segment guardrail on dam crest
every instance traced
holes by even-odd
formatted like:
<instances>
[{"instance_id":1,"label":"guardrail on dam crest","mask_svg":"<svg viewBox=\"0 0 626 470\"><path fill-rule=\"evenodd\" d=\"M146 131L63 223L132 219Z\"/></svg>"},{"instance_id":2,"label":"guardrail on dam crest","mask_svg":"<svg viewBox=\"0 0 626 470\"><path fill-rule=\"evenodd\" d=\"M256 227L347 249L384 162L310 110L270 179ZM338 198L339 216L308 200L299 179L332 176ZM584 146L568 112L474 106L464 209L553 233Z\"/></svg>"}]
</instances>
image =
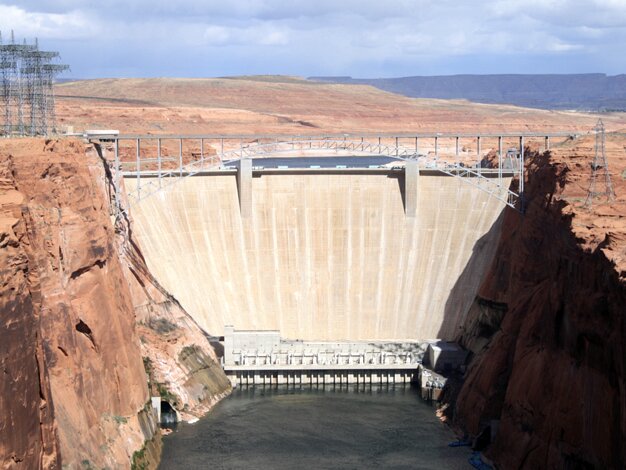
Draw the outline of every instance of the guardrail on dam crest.
<instances>
[{"instance_id":1,"label":"guardrail on dam crest","mask_svg":"<svg viewBox=\"0 0 626 470\"><path fill-rule=\"evenodd\" d=\"M114 142L114 166L118 191L120 176L133 176L137 179L133 189L127 193L130 206L163 190L182 179L207 171L233 169L233 163L245 159L260 159L284 155L294 157L326 153L330 156L341 154L354 157L377 156L389 157L396 165L415 160L418 170L434 170L459 178L481 190L489 193L511 207L523 211L525 139L544 139L545 148L549 150L550 138L572 138L570 133L468 134L432 134L396 135L384 134L305 136L273 136L259 135L237 136L213 136L88 134L87 138ZM520 183L516 189L503 188L503 178L513 177ZM491 155L482 151L485 141L491 141L495 150ZM124 160L121 149L122 143L130 144L135 148L126 151ZM367 165L369 170L375 165ZM257 167L252 170L264 169Z\"/></svg>"}]
</instances>

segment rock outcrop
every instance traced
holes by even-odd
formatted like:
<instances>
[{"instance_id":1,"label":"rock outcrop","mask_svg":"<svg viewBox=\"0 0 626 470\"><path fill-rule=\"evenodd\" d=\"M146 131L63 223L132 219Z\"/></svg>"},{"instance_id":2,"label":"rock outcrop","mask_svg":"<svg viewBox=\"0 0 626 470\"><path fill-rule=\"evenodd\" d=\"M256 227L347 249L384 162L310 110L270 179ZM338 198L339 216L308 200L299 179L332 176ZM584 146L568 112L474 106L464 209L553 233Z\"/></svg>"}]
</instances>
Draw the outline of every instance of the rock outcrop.
<instances>
[{"instance_id":1,"label":"rock outcrop","mask_svg":"<svg viewBox=\"0 0 626 470\"><path fill-rule=\"evenodd\" d=\"M138 246L133 245L129 230L122 231L110 216L110 175L95 151L86 152L81 141L65 140L21 139L5 141L0 147L0 356L0 468L129 468L132 461L154 468L158 462L160 435L149 403L150 391L142 357L151 357L164 393L175 393L181 410L196 415L205 411L230 388L217 364L207 339L194 324L185 321L185 314L144 270ZM171 321L179 332L159 334L155 312ZM159 377L163 363L170 372L166 380ZM142 308L152 313L138 315Z\"/></svg>"},{"instance_id":2,"label":"rock outcrop","mask_svg":"<svg viewBox=\"0 0 626 470\"><path fill-rule=\"evenodd\" d=\"M112 155L112 149L100 144L96 144L88 150L100 158L107 173L107 191L109 195L111 216L115 222L118 252L122 260L134 307L144 364L150 380L151 395L159 395L171 404L183 419L198 417L210 410L213 405L231 391L231 385L220 366L209 337L197 324L174 297L165 289L149 270L139 245L133 232L129 206L123 190L116 194L110 167L106 155ZM114 210L116 206L122 210L121 215Z\"/></svg>"},{"instance_id":3,"label":"rock outcrop","mask_svg":"<svg viewBox=\"0 0 626 470\"><path fill-rule=\"evenodd\" d=\"M108 216L107 201L103 196L102 164L85 156L82 144L72 141L19 140L4 144L0 156L2 171L3 237L2 303L1 358L3 373L0 413L11 418L1 422L0 461L3 467L48 468L97 466L113 468L130 461L132 455L157 428L148 426L148 435L143 435L139 417L149 399L130 294L116 249L114 231Z\"/></svg>"},{"instance_id":4,"label":"rock outcrop","mask_svg":"<svg viewBox=\"0 0 626 470\"><path fill-rule=\"evenodd\" d=\"M485 453L501 468L623 468L626 463L626 308L626 286L618 264L626 252L619 233L624 231L623 199L612 205L601 204L590 211L582 208L578 197L575 205L568 188L581 176L570 172L574 162L549 155L536 154L530 159L527 192L527 210L525 216L509 210L505 216L500 244L493 264L458 339L474 354L459 394L448 410L455 423L475 437L489 425L497 426L496 437ZM581 237L579 227L586 218L596 219L601 211L613 216L611 234L593 244L590 236Z\"/></svg>"},{"instance_id":5,"label":"rock outcrop","mask_svg":"<svg viewBox=\"0 0 626 470\"><path fill-rule=\"evenodd\" d=\"M0 383L0 412L2 416L0 423L0 465L4 468L22 466L26 468L49 467L59 467L58 440L52 406L50 385L45 365L44 344L41 338L38 305L41 300L36 272L31 273L29 258L24 241L27 237L27 227L22 210L23 194L17 191L12 173L12 160L2 156L0 163L0 306L2 313L0 335L0 363L2 379Z\"/></svg>"}]
</instances>

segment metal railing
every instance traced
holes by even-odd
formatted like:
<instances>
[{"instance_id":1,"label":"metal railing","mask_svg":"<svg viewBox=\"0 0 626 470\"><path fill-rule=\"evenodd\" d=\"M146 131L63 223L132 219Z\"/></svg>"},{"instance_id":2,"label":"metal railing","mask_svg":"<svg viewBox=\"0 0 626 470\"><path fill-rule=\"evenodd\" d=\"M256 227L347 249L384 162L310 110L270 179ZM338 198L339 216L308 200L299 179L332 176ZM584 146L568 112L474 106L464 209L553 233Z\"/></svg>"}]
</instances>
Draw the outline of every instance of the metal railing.
<instances>
[{"instance_id":1,"label":"metal railing","mask_svg":"<svg viewBox=\"0 0 626 470\"><path fill-rule=\"evenodd\" d=\"M115 185L119 192L121 177L136 179L135 187L127 193L130 206L167 188L184 178L208 171L233 171L232 163L245 158L261 158L278 155L304 156L307 152L326 151L340 152L356 158L363 156L385 156L401 162L418 160L418 169L439 172L457 178L489 194L513 208L523 211L525 139L540 138L545 140L545 149L549 149L550 137L573 138L574 134L566 133L536 134L532 133L503 134L437 134L395 135L383 134L308 136L181 136L129 135L94 136L93 140L113 142ZM486 139L497 139L497 146L491 147L496 156L485 166L483 147ZM477 152L461 150L460 142L475 141ZM510 189L510 177L518 180L516 190ZM504 141L518 144L504 152ZM125 152L121 152L120 143L130 143ZM446 150L441 144L446 141L454 144ZM256 165L254 171L262 171ZM424 145L424 139L431 144Z\"/></svg>"}]
</instances>

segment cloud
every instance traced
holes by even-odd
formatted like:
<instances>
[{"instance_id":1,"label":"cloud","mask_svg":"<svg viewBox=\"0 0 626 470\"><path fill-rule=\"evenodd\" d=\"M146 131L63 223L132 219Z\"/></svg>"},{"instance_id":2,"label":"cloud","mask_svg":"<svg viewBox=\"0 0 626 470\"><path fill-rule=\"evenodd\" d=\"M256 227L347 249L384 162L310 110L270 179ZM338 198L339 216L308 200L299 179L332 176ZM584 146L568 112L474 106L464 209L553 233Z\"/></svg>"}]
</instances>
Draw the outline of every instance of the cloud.
<instances>
[{"instance_id":1,"label":"cloud","mask_svg":"<svg viewBox=\"0 0 626 470\"><path fill-rule=\"evenodd\" d=\"M269 23L244 27L229 27L217 25L210 25L205 27L203 36L202 38L205 44L212 46L237 46L248 45L252 46L256 45L267 46L283 46L289 44L289 32L283 27Z\"/></svg>"},{"instance_id":2,"label":"cloud","mask_svg":"<svg viewBox=\"0 0 626 470\"><path fill-rule=\"evenodd\" d=\"M26 9L48 12L61 12L70 10L87 9L98 12L102 15L140 15L145 18L168 16L172 18L189 17L193 16L198 19L214 18L225 19L245 19L254 18L264 20L278 20L326 17L330 15L347 13L373 19L407 16L417 9L428 7L432 0L320 0L313 1L307 0L181 0L177 1L165 0L104 0L97 2L81 0L21 0L20 4Z\"/></svg>"},{"instance_id":3,"label":"cloud","mask_svg":"<svg viewBox=\"0 0 626 470\"><path fill-rule=\"evenodd\" d=\"M626 27L626 2L622 0L527 0L523 2L515 0L497 0L490 5L489 10L497 17L513 18L523 16L531 17L546 25L574 27Z\"/></svg>"},{"instance_id":4,"label":"cloud","mask_svg":"<svg viewBox=\"0 0 626 470\"><path fill-rule=\"evenodd\" d=\"M75 39L91 37L98 33L97 29L83 12L75 10L62 13L52 13L30 12L16 6L0 4L0 30L5 33L5 41L7 40L11 30L14 30L19 37L25 36L29 37Z\"/></svg>"},{"instance_id":5,"label":"cloud","mask_svg":"<svg viewBox=\"0 0 626 470\"><path fill-rule=\"evenodd\" d=\"M529 69L538 72L592 71L625 72L620 48L626 41L626 0L448 0L195 0L24 0L17 6L0 3L0 27L6 32L12 28L20 38L38 36L59 48L63 56L74 59L73 68L77 74L94 75L101 65L84 59L95 51L107 60L106 69L147 75L190 75L197 76L254 73L286 73L298 75L343 74L364 76L433 73L517 72Z\"/></svg>"}]
</instances>

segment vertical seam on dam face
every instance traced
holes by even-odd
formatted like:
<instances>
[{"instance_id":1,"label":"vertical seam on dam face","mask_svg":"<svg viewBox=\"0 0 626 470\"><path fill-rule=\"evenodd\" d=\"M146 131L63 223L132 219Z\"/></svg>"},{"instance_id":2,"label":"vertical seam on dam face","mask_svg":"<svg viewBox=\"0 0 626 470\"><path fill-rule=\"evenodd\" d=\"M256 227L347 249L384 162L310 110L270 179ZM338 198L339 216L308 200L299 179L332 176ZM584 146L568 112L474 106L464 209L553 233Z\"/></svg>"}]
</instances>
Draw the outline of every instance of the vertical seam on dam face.
<instances>
[{"instance_id":1,"label":"vertical seam on dam face","mask_svg":"<svg viewBox=\"0 0 626 470\"><path fill-rule=\"evenodd\" d=\"M452 337L467 311L495 249L499 233L499 217L506 205L491 195L453 177L421 173L408 162L403 182L387 173L305 173L252 175L251 162L243 160L237 175L211 174L186 178L172 188L133 206L133 220L150 269L208 333L221 335L227 323L239 329L280 329L282 337L307 340L392 340ZM133 179L125 182L132 191Z\"/></svg>"}]
</instances>

